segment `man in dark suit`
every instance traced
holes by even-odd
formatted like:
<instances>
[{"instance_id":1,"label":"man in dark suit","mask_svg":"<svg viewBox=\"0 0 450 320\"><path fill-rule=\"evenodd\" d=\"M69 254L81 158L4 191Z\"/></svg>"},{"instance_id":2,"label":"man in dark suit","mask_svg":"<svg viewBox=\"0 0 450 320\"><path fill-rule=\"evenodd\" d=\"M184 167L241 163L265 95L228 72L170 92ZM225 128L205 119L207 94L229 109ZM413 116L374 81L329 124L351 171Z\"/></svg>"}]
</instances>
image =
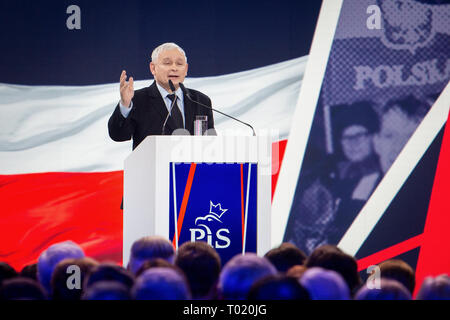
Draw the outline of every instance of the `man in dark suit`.
<instances>
[{"instance_id":1,"label":"man in dark suit","mask_svg":"<svg viewBox=\"0 0 450 320\"><path fill-rule=\"evenodd\" d=\"M199 115L207 115L208 129L214 129L214 122L212 110L193 102L184 94L179 85L183 82L187 74L188 66L184 50L174 43L165 43L156 48L152 54L152 60L149 66L155 80L149 87L134 91L132 76L127 82L126 70L122 71L120 78L120 100L109 120L108 127L110 137L115 141L124 141L133 139L133 150L149 135L169 135L178 129L185 129L186 133L193 134L195 117ZM211 101L209 97L198 91L189 89L192 100L211 107ZM169 85L169 79L173 82L176 89L173 93ZM171 109L173 99L177 100ZM169 111L171 115L167 118Z\"/></svg>"}]
</instances>

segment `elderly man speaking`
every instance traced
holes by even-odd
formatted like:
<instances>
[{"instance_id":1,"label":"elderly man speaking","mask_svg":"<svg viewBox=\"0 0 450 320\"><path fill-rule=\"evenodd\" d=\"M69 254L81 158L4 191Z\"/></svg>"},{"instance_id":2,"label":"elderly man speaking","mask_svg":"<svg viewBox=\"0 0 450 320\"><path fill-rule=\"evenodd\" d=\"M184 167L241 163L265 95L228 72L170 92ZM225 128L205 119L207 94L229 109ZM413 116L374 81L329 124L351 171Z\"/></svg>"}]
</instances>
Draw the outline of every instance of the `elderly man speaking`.
<instances>
[{"instance_id":1,"label":"elderly man speaking","mask_svg":"<svg viewBox=\"0 0 450 320\"><path fill-rule=\"evenodd\" d=\"M188 88L189 97L186 96L187 91L183 91L180 85L184 80L187 74L188 68L187 58L183 49L174 43L164 43L153 50L149 67L155 81L148 87L134 91L133 77L127 78L126 70L122 71L120 78L120 100L108 122L109 135L115 141L125 141L133 139L133 150L149 135L169 135L178 129L184 129L192 135L194 131L194 121L197 116L202 115L207 116L208 129L214 129L214 122L212 110L204 106L211 106L211 101L209 97L198 91Z\"/></svg>"}]
</instances>

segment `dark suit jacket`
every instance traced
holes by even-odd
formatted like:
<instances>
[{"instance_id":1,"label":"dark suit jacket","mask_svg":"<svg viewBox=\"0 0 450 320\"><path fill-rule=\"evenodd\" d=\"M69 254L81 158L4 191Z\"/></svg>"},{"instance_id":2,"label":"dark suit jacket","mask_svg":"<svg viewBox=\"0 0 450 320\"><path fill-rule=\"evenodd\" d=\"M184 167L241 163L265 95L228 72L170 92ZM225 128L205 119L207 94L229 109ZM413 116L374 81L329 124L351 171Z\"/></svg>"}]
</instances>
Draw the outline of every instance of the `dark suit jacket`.
<instances>
[{"instance_id":1,"label":"dark suit jacket","mask_svg":"<svg viewBox=\"0 0 450 320\"><path fill-rule=\"evenodd\" d=\"M133 139L133 150L149 135L162 135L162 127L168 113L167 107L154 81L153 84L148 87L141 89L135 91L133 99L133 108L126 119L121 115L119 104L116 107L108 122L108 128L110 137L115 141L125 141ZM184 95L184 104L185 128L192 136L194 131L194 120L196 115L208 115L208 129L214 128L214 121L212 111L191 101ZM192 89L188 89L192 99L208 106L211 106L211 101L209 97L198 91ZM172 117L169 117L165 129L166 134L171 134L176 127Z\"/></svg>"}]
</instances>

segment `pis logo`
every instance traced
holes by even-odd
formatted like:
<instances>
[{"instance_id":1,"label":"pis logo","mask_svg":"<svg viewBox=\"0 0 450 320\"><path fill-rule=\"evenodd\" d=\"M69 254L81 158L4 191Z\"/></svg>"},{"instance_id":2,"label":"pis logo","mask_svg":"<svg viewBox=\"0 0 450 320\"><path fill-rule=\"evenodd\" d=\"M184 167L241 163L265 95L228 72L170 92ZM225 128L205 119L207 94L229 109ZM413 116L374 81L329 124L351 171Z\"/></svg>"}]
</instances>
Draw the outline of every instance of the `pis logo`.
<instances>
[{"instance_id":1,"label":"pis logo","mask_svg":"<svg viewBox=\"0 0 450 320\"><path fill-rule=\"evenodd\" d=\"M222 249L226 248L230 246L230 238L225 235L230 233L229 229L223 228L218 228L213 226L223 224L221 218L228 209L222 209L220 203L214 205L212 201L210 201L210 210L208 214L204 216L198 217L195 220L195 225L200 228L190 228L191 242L194 242L200 240L206 240L208 244L217 249ZM214 236L210 228L217 229Z\"/></svg>"}]
</instances>

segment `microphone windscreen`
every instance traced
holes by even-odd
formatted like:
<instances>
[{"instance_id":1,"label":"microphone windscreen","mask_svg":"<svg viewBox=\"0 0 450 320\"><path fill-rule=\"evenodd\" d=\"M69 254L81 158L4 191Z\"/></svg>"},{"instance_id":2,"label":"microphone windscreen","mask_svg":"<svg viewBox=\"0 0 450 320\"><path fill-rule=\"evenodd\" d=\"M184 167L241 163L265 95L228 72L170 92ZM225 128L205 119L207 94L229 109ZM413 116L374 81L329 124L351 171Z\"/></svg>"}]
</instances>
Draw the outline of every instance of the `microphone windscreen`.
<instances>
[{"instance_id":1,"label":"microphone windscreen","mask_svg":"<svg viewBox=\"0 0 450 320\"><path fill-rule=\"evenodd\" d=\"M173 80L168 79L170 80L167 82L169 82L169 86L172 91L173 92L177 91L176 90L174 85L172 81Z\"/></svg>"},{"instance_id":2,"label":"microphone windscreen","mask_svg":"<svg viewBox=\"0 0 450 320\"><path fill-rule=\"evenodd\" d=\"M183 93L184 94L190 99L192 99L189 92L187 90L183 83L180 82L179 85Z\"/></svg>"},{"instance_id":3,"label":"microphone windscreen","mask_svg":"<svg viewBox=\"0 0 450 320\"><path fill-rule=\"evenodd\" d=\"M186 89L183 83L180 82L179 85L183 93L186 94Z\"/></svg>"}]
</instances>

